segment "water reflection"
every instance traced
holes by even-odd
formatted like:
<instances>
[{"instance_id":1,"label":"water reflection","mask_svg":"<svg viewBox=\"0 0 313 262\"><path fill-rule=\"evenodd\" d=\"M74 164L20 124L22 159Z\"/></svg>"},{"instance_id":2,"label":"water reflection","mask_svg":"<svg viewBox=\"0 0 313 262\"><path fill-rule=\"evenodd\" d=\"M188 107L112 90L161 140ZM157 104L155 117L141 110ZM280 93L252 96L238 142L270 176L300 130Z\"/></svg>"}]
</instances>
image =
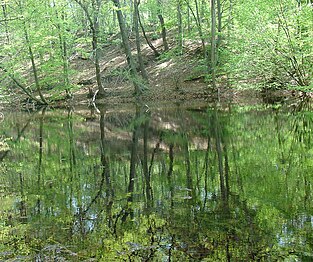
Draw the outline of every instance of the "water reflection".
<instances>
[{"instance_id":1,"label":"water reflection","mask_svg":"<svg viewBox=\"0 0 313 262\"><path fill-rule=\"evenodd\" d=\"M178 106L171 109L149 109L138 104L133 108L113 111L108 108L100 108L99 113L86 109L78 110L44 110L36 114L11 113L2 123L2 136L11 137L5 154L1 154L1 192L0 223L1 231L0 260L13 260L20 257L24 260L48 261L52 259L78 261L92 258L97 261L243 261L288 259L308 261L313 258L312 219L312 151L311 144L313 116L310 103L300 106L296 105L291 108L265 107L246 108L240 107L188 109Z\"/></svg>"}]
</instances>

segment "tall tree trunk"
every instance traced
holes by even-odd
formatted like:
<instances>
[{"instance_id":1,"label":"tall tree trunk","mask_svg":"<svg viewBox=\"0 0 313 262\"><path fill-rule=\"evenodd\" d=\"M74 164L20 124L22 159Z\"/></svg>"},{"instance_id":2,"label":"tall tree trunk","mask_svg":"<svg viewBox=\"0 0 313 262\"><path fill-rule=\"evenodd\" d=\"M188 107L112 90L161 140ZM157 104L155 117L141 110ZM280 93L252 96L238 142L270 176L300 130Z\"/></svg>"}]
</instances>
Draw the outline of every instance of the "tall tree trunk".
<instances>
[{"instance_id":1,"label":"tall tree trunk","mask_svg":"<svg viewBox=\"0 0 313 262\"><path fill-rule=\"evenodd\" d=\"M93 51L95 54L95 63L96 79L98 88L98 92L97 96L100 98L104 96L105 95L105 91L102 82L101 77L100 56L100 51L98 47L99 26L99 16L101 5L101 0L94 0L93 2L92 0L94 12L93 17L93 23L91 23L92 37L92 41Z\"/></svg>"},{"instance_id":2,"label":"tall tree trunk","mask_svg":"<svg viewBox=\"0 0 313 262\"><path fill-rule=\"evenodd\" d=\"M116 28L117 26L117 16L115 10L111 11L114 13L112 13L113 19L113 27Z\"/></svg>"},{"instance_id":3,"label":"tall tree trunk","mask_svg":"<svg viewBox=\"0 0 313 262\"><path fill-rule=\"evenodd\" d=\"M144 62L142 57L141 48L141 44L139 30L139 9L138 7L140 3L140 0L134 0L134 13L133 11L134 16L133 21L134 19L134 27L136 38L137 57L138 57L139 66L141 74L144 80L148 81L148 76L145 67Z\"/></svg>"},{"instance_id":4,"label":"tall tree trunk","mask_svg":"<svg viewBox=\"0 0 313 262\"><path fill-rule=\"evenodd\" d=\"M82 9L88 20L90 29L92 33L92 46L94 54L94 58L96 78L98 89L97 97L102 97L105 95L105 91L103 85L102 86L101 76L100 57L100 53L98 47L99 24L99 15L101 4L101 0L93 0L92 3L93 11L93 15L91 15L89 9L88 11L88 6L87 6L80 0L74 0Z\"/></svg>"},{"instance_id":5,"label":"tall tree trunk","mask_svg":"<svg viewBox=\"0 0 313 262\"><path fill-rule=\"evenodd\" d=\"M36 89L38 93L43 104L48 104L41 91L41 89L38 76L38 71L36 65L33 50L30 41L28 33L25 22L23 22L24 29L24 33L26 44L28 48L28 51L31 62L32 67L32 71L34 78Z\"/></svg>"},{"instance_id":6,"label":"tall tree trunk","mask_svg":"<svg viewBox=\"0 0 313 262\"><path fill-rule=\"evenodd\" d=\"M208 56L206 48L206 44L204 34L203 36L202 24L200 16L198 2L195 0L196 11L195 13L191 6L189 2L190 1L185 0L188 6L188 9L191 13L196 23L197 28L199 36L201 40L202 48L205 60Z\"/></svg>"},{"instance_id":7,"label":"tall tree trunk","mask_svg":"<svg viewBox=\"0 0 313 262\"><path fill-rule=\"evenodd\" d=\"M169 48L167 40L167 34L164 20L161 9L162 5L162 0L157 0L158 10L158 17L161 27L162 31L162 35L164 50L166 53L169 49Z\"/></svg>"},{"instance_id":8,"label":"tall tree trunk","mask_svg":"<svg viewBox=\"0 0 313 262\"><path fill-rule=\"evenodd\" d=\"M65 21L66 23L64 10L60 18L59 15L55 1L53 0L53 7L55 10L55 14L58 20L59 19L62 19L62 22L58 21L56 25L58 31L59 45L61 55L63 64L63 72L64 84L66 89L66 93L67 97L71 97L71 93L69 87L70 82L69 77L69 67L68 58L67 45L64 27Z\"/></svg>"},{"instance_id":9,"label":"tall tree trunk","mask_svg":"<svg viewBox=\"0 0 313 262\"><path fill-rule=\"evenodd\" d=\"M211 46L211 64L210 66L211 70L212 82L212 86L215 90L216 86L216 78L215 74L216 74L215 70L216 62L216 39L215 41L216 35L216 13L215 0L211 0L211 40L210 38ZM218 95L219 97L219 94Z\"/></svg>"},{"instance_id":10,"label":"tall tree trunk","mask_svg":"<svg viewBox=\"0 0 313 262\"><path fill-rule=\"evenodd\" d=\"M190 11L189 4L189 0L186 0L187 6L188 6L187 11L187 28L189 34L191 31L191 20Z\"/></svg>"},{"instance_id":11,"label":"tall tree trunk","mask_svg":"<svg viewBox=\"0 0 313 262\"><path fill-rule=\"evenodd\" d=\"M26 22L24 19L22 22L23 27L23 31L27 48L28 48L28 54L31 61L33 77L34 77L35 85L37 91L40 98L42 104L48 104L47 100L44 97L41 91L40 83L39 82L37 66L36 66L34 54L29 35L27 28ZM22 1L20 0L18 3L21 14L23 14L23 8Z\"/></svg>"},{"instance_id":12,"label":"tall tree trunk","mask_svg":"<svg viewBox=\"0 0 313 262\"><path fill-rule=\"evenodd\" d=\"M232 20L233 8L233 0L229 0L229 8L227 22L227 40L229 41L231 31L232 27L232 22L233 18Z\"/></svg>"},{"instance_id":13,"label":"tall tree trunk","mask_svg":"<svg viewBox=\"0 0 313 262\"><path fill-rule=\"evenodd\" d=\"M201 6L199 11L199 5L197 0L195 0L196 12L196 17L195 17L198 29L199 34L201 41L204 55L205 59L206 59L208 55L207 54L206 46L202 28L202 20L204 13L200 10L204 10L203 9Z\"/></svg>"},{"instance_id":14,"label":"tall tree trunk","mask_svg":"<svg viewBox=\"0 0 313 262\"><path fill-rule=\"evenodd\" d=\"M221 43L221 39L222 39L221 35L222 29L222 15L221 4L220 0L216 0L217 6L217 30L218 34L217 34L216 51L216 64L220 63L219 62L219 51Z\"/></svg>"},{"instance_id":15,"label":"tall tree trunk","mask_svg":"<svg viewBox=\"0 0 313 262\"><path fill-rule=\"evenodd\" d=\"M155 57L161 56L160 55L160 53L158 51L152 43L146 34L145 30L143 25L139 14L139 9L138 12L138 21L142 31L144 37L148 45L154 53Z\"/></svg>"},{"instance_id":16,"label":"tall tree trunk","mask_svg":"<svg viewBox=\"0 0 313 262\"><path fill-rule=\"evenodd\" d=\"M104 88L102 84L101 77L100 59L100 55L98 47L98 36L99 28L98 21L95 21L94 28L92 28L92 44L93 50L95 53L95 63L96 79L98 88L98 92L97 96L100 97L104 96L105 92Z\"/></svg>"},{"instance_id":17,"label":"tall tree trunk","mask_svg":"<svg viewBox=\"0 0 313 262\"><path fill-rule=\"evenodd\" d=\"M10 42L9 30L7 29L9 28L8 25L7 8L6 2L3 2L2 4L2 8L4 20L5 27L6 41L8 45Z\"/></svg>"},{"instance_id":18,"label":"tall tree trunk","mask_svg":"<svg viewBox=\"0 0 313 262\"><path fill-rule=\"evenodd\" d=\"M116 11L120 29L120 31L122 39L125 52L128 65L129 65L130 71L135 89L135 95L139 95L143 92L140 86L140 78L137 72L135 62L131 53L131 49L129 41L127 34L126 26L119 0L112 0L116 8Z\"/></svg>"},{"instance_id":19,"label":"tall tree trunk","mask_svg":"<svg viewBox=\"0 0 313 262\"><path fill-rule=\"evenodd\" d=\"M205 16L206 4L206 0L201 0L200 6L201 4L200 9L200 16L202 20Z\"/></svg>"},{"instance_id":20,"label":"tall tree trunk","mask_svg":"<svg viewBox=\"0 0 313 262\"><path fill-rule=\"evenodd\" d=\"M178 0L177 5L177 17L178 35L178 47L181 55L183 52L183 31L182 14L182 5L181 0Z\"/></svg>"}]
</instances>

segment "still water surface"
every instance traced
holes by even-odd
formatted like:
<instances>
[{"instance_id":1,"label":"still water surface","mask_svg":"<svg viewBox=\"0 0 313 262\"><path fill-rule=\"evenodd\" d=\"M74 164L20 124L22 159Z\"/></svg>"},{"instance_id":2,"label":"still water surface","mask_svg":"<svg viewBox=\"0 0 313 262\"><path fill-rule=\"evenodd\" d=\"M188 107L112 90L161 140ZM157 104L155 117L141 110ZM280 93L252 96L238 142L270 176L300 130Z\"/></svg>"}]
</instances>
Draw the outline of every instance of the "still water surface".
<instances>
[{"instance_id":1,"label":"still water surface","mask_svg":"<svg viewBox=\"0 0 313 262\"><path fill-rule=\"evenodd\" d=\"M193 108L176 107L170 108L158 108L136 107L114 110L105 107L98 112L88 109L44 110L35 113L19 112L5 112L0 130L0 261L313 261L313 209L312 196L313 174L313 159L312 136L313 112L309 103L287 106L266 106L242 107L236 106Z\"/></svg>"}]
</instances>

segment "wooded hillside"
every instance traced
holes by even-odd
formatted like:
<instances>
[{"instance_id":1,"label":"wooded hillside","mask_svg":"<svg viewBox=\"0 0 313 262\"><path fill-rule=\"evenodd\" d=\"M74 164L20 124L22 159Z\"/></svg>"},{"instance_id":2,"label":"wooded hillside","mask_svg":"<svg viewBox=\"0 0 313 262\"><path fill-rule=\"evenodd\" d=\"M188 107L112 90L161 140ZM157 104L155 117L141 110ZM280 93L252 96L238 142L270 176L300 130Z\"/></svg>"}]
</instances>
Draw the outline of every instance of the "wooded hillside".
<instances>
[{"instance_id":1,"label":"wooded hillside","mask_svg":"<svg viewBox=\"0 0 313 262\"><path fill-rule=\"evenodd\" d=\"M221 88L237 88L239 82L256 83L263 89L291 88L309 92L312 88L313 62L313 0L263 0L259 1L247 0L115 0L39 0L6 0L1 2L0 27L1 58L0 65L1 95L10 94L10 100L25 95L36 104L48 104L57 99L64 98L71 98L73 94L89 87L89 96L96 98L106 97L110 92L107 83L131 81L134 96L139 96L147 90L155 88L160 68L168 71L166 85L156 91L160 93L167 88L179 91L184 81L202 79L206 87L201 86L200 97L205 89L209 92L213 91L220 95ZM180 61L182 65L189 64L189 70L181 66L176 68L184 78L172 74L170 64L174 61ZM121 58L119 49L123 50L123 61L119 64L115 62ZM148 68L153 64L155 70ZM89 70L90 74L83 76Z\"/></svg>"}]
</instances>

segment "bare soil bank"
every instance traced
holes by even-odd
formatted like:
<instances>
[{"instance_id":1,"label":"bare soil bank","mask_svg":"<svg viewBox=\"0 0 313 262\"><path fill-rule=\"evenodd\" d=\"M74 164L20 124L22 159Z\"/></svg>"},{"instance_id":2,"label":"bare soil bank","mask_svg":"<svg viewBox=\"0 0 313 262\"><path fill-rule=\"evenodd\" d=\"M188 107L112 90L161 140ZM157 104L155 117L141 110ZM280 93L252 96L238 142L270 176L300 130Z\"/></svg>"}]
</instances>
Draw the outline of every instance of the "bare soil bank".
<instances>
[{"instance_id":1,"label":"bare soil bank","mask_svg":"<svg viewBox=\"0 0 313 262\"><path fill-rule=\"evenodd\" d=\"M205 81L205 70L201 60L201 52L200 43L190 42L185 45L184 55L178 56L155 58L150 48L146 44L142 50L149 79L148 89L144 91L140 98L142 102L149 104L183 103L200 104L211 102L218 100L217 92L211 89L209 82ZM115 44L113 45L107 45L102 48L101 66L103 83L107 93L105 98L96 101L97 103L111 105L135 102L136 100L133 95L134 90L133 85L127 76L127 66L125 56L120 45ZM255 85L254 80L248 81L237 82L235 88L230 85L225 77L220 77L218 85L220 90L219 97L220 102L242 104L271 103L301 95L301 93L286 91L264 92L246 87ZM78 73L74 75L72 82L80 86L73 94L73 98L69 103L74 105L81 104L90 104L91 100L90 93L94 93L97 89L94 66L90 59L84 59L77 53L71 62L72 69ZM154 40L154 45L161 51L161 40Z\"/></svg>"}]
</instances>

